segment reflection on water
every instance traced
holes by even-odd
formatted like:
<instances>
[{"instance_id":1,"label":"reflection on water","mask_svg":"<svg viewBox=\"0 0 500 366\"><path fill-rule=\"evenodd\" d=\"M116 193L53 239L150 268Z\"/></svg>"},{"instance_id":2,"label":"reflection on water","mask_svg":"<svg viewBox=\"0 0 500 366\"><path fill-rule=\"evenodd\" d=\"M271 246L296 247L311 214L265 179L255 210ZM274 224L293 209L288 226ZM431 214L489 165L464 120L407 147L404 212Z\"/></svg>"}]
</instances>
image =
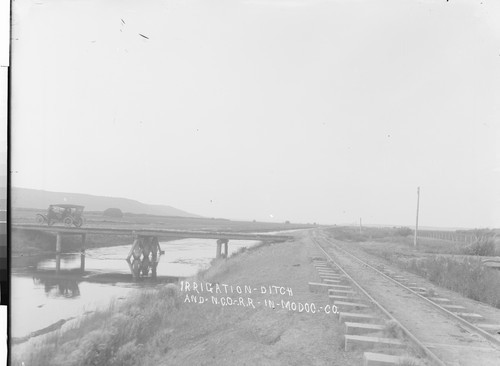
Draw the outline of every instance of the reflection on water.
<instances>
[{"instance_id":1,"label":"reflection on water","mask_svg":"<svg viewBox=\"0 0 500 366\"><path fill-rule=\"evenodd\" d=\"M11 304L11 333L13 337L23 337L35 331L49 326L62 319L66 319L99 309L105 309L109 304L111 299L115 298L118 303L128 296L138 288L133 285L123 283L114 285L84 282L78 282L79 296L69 297L53 295L59 290L53 288L48 294L44 285L36 285L32 277L24 276L13 276L12 281Z\"/></svg>"},{"instance_id":2,"label":"reflection on water","mask_svg":"<svg viewBox=\"0 0 500 366\"><path fill-rule=\"evenodd\" d=\"M150 279L140 282L134 282L125 258L130 250L131 245L89 249L85 253L85 267L82 273L80 253L68 254L61 254L59 264L55 255L24 258L14 258L11 262L12 269L11 316L11 333L13 337L22 337L55 323L61 319L66 319L109 306L110 302L114 299L119 303L136 291L147 286L156 286L160 283L170 282L173 278L194 276L200 269L208 267L216 252L216 241L205 239L184 239L159 244L164 252L158 265L156 282ZM249 247L259 243L255 241L234 241L229 243L229 256L243 247Z\"/></svg>"},{"instance_id":3,"label":"reflection on water","mask_svg":"<svg viewBox=\"0 0 500 366\"><path fill-rule=\"evenodd\" d=\"M64 274L56 277L39 273L39 274L33 276L33 282L35 287L43 287L46 295L49 297L60 297L73 298L79 296L80 292L77 280L65 277Z\"/></svg>"}]
</instances>

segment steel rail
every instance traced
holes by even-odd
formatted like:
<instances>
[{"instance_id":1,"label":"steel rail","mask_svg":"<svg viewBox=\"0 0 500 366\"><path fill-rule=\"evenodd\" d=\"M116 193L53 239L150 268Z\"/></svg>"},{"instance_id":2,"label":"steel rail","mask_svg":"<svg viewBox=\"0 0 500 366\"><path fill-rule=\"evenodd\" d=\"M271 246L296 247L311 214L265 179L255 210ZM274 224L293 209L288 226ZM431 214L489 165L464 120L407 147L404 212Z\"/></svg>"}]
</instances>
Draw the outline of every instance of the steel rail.
<instances>
[{"instance_id":1,"label":"steel rail","mask_svg":"<svg viewBox=\"0 0 500 366\"><path fill-rule=\"evenodd\" d=\"M404 334L414 342L424 353L427 356L437 365L442 366L447 366L445 362L444 362L427 347L421 342L405 327L396 319L380 304L355 280L336 262L333 259L318 242L318 238L314 238L313 240L324 254L328 257L331 262L337 266L350 281L375 305L392 321L402 330Z\"/></svg>"},{"instance_id":2,"label":"steel rail","mask_svg":"<svg viewBox=\"0 0 500 366\"><path fill-rule=\"evenodd\" d=\"M379 274L385 277L401 287L412 293L435 307L442 312L456 320L469 329L478 333L484 338L493 344L496 349L500 350L500 340L496 338L487 332L455 314L429 299L423 296L389 276L367 263L365 262L346 250L332 243L329 243L332 245L358 261L364 265L370 268L375 271Z\"/></svg>"}]
</instances>

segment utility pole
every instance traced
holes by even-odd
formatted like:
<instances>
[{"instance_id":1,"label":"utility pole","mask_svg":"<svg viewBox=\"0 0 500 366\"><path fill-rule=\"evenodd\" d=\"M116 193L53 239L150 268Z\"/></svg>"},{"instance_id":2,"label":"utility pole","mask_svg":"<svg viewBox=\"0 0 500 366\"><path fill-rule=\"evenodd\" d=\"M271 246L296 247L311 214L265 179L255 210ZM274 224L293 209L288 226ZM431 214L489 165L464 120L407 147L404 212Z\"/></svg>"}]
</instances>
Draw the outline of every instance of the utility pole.
<instances>
[{"instance_id":1,"label":"utility pole","mask_svg":"<svg viewBox=\"0 0 500 366\"><path fill-rule=\"evenodd\" d=\"M419 208L419 201L420 191L420 187L417 187L417 204L416 217L416 221L414 237L414 248L417 249L417 245L418 229Z\"/></svg>"},{"instance_id":2,"label":"utility pole","mask_svg":"<svg viewBox=\"0 0 500 366\"><path fill-rule=\"evenodd\" d=\"M362 233L362 220L360 217L359 222L359 231L361 235Z\"/></svg>"}]
</instances>

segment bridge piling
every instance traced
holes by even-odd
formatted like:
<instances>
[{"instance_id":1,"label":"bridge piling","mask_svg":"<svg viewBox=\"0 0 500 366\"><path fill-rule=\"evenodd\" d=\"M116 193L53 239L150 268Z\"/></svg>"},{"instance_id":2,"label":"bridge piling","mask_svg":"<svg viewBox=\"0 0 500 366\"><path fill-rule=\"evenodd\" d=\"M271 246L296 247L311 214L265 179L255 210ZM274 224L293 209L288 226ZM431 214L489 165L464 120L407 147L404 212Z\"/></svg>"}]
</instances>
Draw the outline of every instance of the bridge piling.
<instances>
[{"instance_id":1,"label":"bridge piling","mask_svg":"<svg viewBox=\"0 0 500 366\"><path fill-rule=\"evenodd\" d=\"M56 236L56 274L58 274L60 273L60 269L61 255L60 257L62 246L62 235L59 233L57 233Z\"/></svg>"},{"instance_id":2,"label":"bridge piling","mask_svg":"<svg viewBox=\"0 0 500 366\"><path fill-rule=\"evenodd\" d=\"M151 269L152 273L151 274L154 279L157 277L157 267L159 259L159 257L162 253L158 238L156 237L152 237L151 242L152 247L151 248Z\"/></svg>"},{"instance_id":3,"label":"bridge piling","mask_svg":"<svg viewBox=\"0 0 500 366\"><path fill-rule=\"evenodd\" d=\"M223 258L227 258L228 256L228 244L229 240L227 239L219 239L217 240L216 259ZM222 251L222 244L224 244L224 254Z\"/></svg>"},{"instance_id":4,"label":"bridge piling","mask_svg":"<svg viewBox=\"0 0 500 366\"><path fill-rule=\"evenodd\" d=\"M60 273L60 269L61 257L59 253L60 252L56 253L56 274L59 274Z\"/></svg>"},{"instance_id":5,"label":"bridge piling","mask_svg":"<svg viewBox=\"0 0 500 366\"><path fill-rule=\"evenodd\" d=\"M86 234L82 234L81 237L82 240L81 245L81 251L80 256L81 262L80 269L83 274L85 271L85 248L86 238Z\"/></svg>"},{"instance_id":6,"label":"bridge piling","mask_svg":"<svg viewBox=\"0 0 500 366\"><path fill-rule=\"evenodd\" d=\"M136 238L126 259L134 279L135 280L139 279L139 277L147 277L151 270L151 277L156 278L157 271L156 271L159 260L162 253L159 243L158 237L154 236L137 235Z\"/></svg>"},{"instance_id":7,"label":"bridge piling","mask_svg":"<svg viewBox=\"0 0 500 366\"><path fill-rule=\"evenodd\" d=\"M216 257L216 259L219 259L221 256L221 251L222 243L218 240L217 240Z\"/></svg>"},{"instance_id":8,"label":"bridge piling","mask_svg":"<svg viewBox=\"0 0 500 366\"><path fill-rule=\"evenodd\" d=\"M57 233L56 236L56 253L61 253L62 243L62 235L59 233Z\"/></svg>"}]
</instances>

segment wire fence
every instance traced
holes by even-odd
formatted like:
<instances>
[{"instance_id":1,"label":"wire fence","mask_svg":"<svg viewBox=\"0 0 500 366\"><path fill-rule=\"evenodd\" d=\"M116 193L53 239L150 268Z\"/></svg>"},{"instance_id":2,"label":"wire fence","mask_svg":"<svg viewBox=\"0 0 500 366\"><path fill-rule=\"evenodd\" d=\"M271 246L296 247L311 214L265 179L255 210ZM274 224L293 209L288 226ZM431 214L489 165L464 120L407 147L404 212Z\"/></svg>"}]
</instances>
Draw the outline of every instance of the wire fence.
<instances>
[{"instance_id":1,"label":"wire fence","mask_svg":"<svg viewBox=\"0 0 500 366\"><path fill-rule=\"evenodd\" d=\"M488 231L482 231L474 233L463 233L450 231L418 230L418 236L421 237L443 240L467 244L470 244L478 242L482 242L491 238L496 238L497 236L494 232Z\"/></svg>"}]
</instances>

